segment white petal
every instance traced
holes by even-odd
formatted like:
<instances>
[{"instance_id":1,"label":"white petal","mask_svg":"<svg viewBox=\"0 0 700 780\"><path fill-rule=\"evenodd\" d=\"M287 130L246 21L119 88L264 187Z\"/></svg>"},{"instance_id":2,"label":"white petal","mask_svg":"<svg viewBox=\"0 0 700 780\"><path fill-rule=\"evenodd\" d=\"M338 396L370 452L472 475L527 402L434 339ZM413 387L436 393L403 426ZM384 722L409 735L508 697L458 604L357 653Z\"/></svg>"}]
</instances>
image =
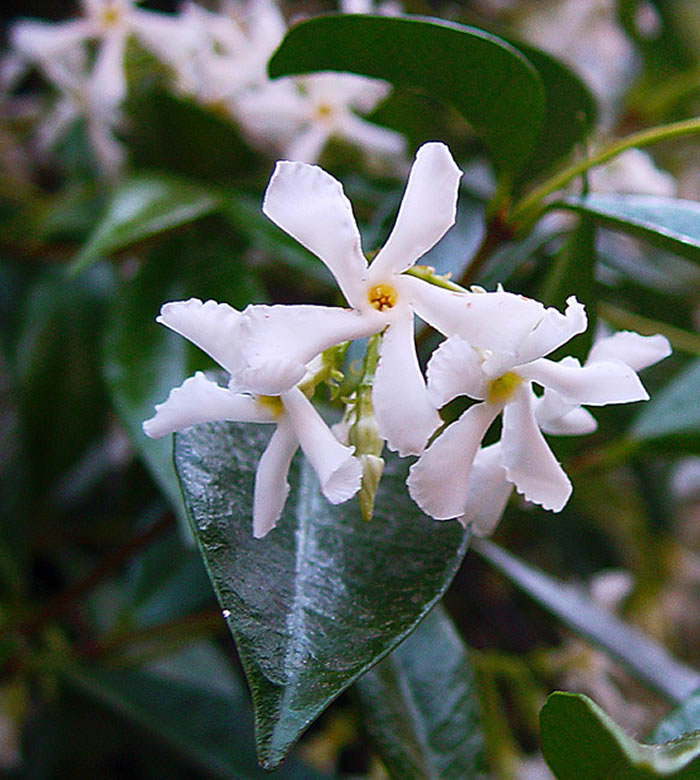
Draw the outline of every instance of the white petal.
<instances>
[{"instance_id":1,"label":"white petal","mask_svg":"<svg viewBox=\"0 0 700 780\"><path fill-rule=\"evenodd\" d=\"M479 448L474 458L469 479L465 513L460 520L465 526L469 523L474 534L481 537L491 535L500 519L513 489L513 484L508 481L502 461L501 443L498 442L487 447Z\"/></svg>"},{"instance_id":2,"label":"white petal","mask_svg":"<svg viewBox=\"0 0 700 780\"><path fill-rule=\"evenodd\" d=\"M361 486L362 468L360 461L353 456L354 448L342 445L334 436L306 396L296 387L280 396L304 454L311 464L319 479L324 496L334 505L343 502L354 496Z\"/></svg>"},{"instance_id":3,"label":"white petal","mask_svg":"<svg viewBox=\"0 0 700 780\"><path fill-rule=\"evenodd\" d=\"M359 233L350 204L339 182L319 167L296 162L283 161L277 163L264 197L262 210L273 222L321 259L333 274L347 300L353 307L358 308L365 305L363 280L366 269L366 261L362 253Z\"/></svg>"},{"instance_id":4,"label":"white petal","mask_svg":"<svg viewBox=\"0 0 700 780\"><path fill-rule=\"evenodd\" d=\"M384 326L384 320L369 313L365 316L352 309L307 305L256 305L247 307L243 313L239 334L242 358L246 364L246 368L238 372L234 379L242 388L258 394L276 395L291 388L302 379L306 371L306 364L326 349L344 341L365 337L379 331Z\"/></svg>"},{"instance_id":5,"label":"white petal","mask_svg":"<svg viewBox=\"0 0 700 780\"><path fill-rule=\"evenodd\" d=\"M534 329L523 341L520 345L517 353L518 361L524 363L547 355L568 341L574 336L585 331L587 327L587 319L584 306L578 302L574 296L570 296L567 300L567 306L564 314L552 307L547 308L542 319Z\"/></svg>"},{"instance_id":6,"label":"white petal","mask_svg":"<svg viewBox=\"0 0 700 780\"><path fill-rule=\"evenodd\" d=\"M610 360L618 360L628 365L635 371L639 371L663 359L671 354L671 347L667 339L661 335L643 336L634 332L622 331L611 336L599 340L594 343L588 356L587 363Z\"/></svg>"},{"instance_id":7,"label":"white petal","mask_svg":"<svg viewBox=\"0 0 700 780\"><path fill-rule=\"evenodd\" d=\"M56 24L31 20L21 20L12 25L10 36L13 48L29 59L49 60L61 51L80 45L89 37L94 34L94 26L86 20L80 19Z\"/></svg>"},{"instance_id":8,"label":"white petal","mask_svg":"<svg viewBox=\"0 0 700 780\"><path fill-rule=\"evenodd\" d=\"M481 440L499 411L498 407L480 402L472 406L455 422L448 426L431 444L411 467L407 483L411 497L426 514L440 520L460 517L465 513L472 462Z\"/></svg>"},{"instance_id":9,"label":"white petal","mask_svg":"<svg viewBox=\"0 0 700 780\"><path fill-rule=\"evenodd\" d=\"M169 302L162 306L160 314L156 320L190 341L209 355L231 374L235 374L241 367L241 361L238 352L241 313L227 304L210 300L203 302L195 297L185 301Z\"/></svg>"},{"instance_id":10,"label":"white petal","mask_svg":"<svg viewBox=\"0 0 700 780\"><path fill-rule=\"evenodd\" d=\"M396 156L403 154L406 143L404 138L400 133L364 120L349 112L339 124L335 134L344 138L356 144L363 149L385 155Z\"/></svg>"},{"instance_id":11,"label":"white petal","mask_svg":"<svg viewBox=\"0 0 700 780\"><path fill-rule=\"evenodd\" d=\"M386 440L390 449L398 451L400 456L421 453L428 439L441 423L441 419L429 396L416 354L413 331L413 315L407 310L391 324L383 334L379 360L375 375L372 393L372 399L380 436Z\"/></svg>"},{"instance_id":12,"label":"white petal","mask_svg":"<svg viewBox=\"0 0 700 780\"><path fill-rule=\"evenodd\" d=\"M409 301L416 314L424 321L444 335L449 336L458 334L465 317L469 315L468 308L474 297L474 293L453 291L405 274L394 279L394 285L398 290L401 297Z\"/></svg>"},{"instance_id":13,"label":"white petal","mask_svg":"<svg viewBox=\"0 0 700 780\"><path fill-rule=\"evenodd\" d=\"M453 399L461 395L466 395L472 398L481 400L487 396L487 382L481 367L481 361L477 353L469 343L458 337L451 337L444 341L433 353L427 367L428 387L431 399L437 407L441 407Z\"/></svg>"},{"instance_id":14,"label":"white petal","mask_svg":"<svg viewBox=\"0 0 700 780\"><path fill-rule=\"evenodd\" d=\"M535 405L535 416L540 429L545 433L555 435L584 435L594 432L597 427L597 421L589 412L580 406L567 400L557 392L546 389L542 397L538 399Z\"/></svg>"},{"instance_id":15,"label":"white petal","mask_svg":"<svg viewBox=\"0 0 700 780\"><path fill-rule=\"evenodd\" d=\"M516 392L512 401L505 406L503 414L503 429L501 439L503 462L508 479L515 484L517 490L529 500L553 511L560 511L566 503L571 493L571 483L544 439L536 422L533 409L534 396L529 386L521 386Z\"/></svg>"},{"instance_id":16,"label":"white petal","mask_svg":"<svg viewBox=\"0 0 700 780\"><path fill-rule=\"evenodd\" d=\"M623 403L649 399L648 395L637 375L628 365L619 361L603 361L591 363L582 367L541 358L517 369L523 378L535 381L542 386L556 391L569 400L579 404L594 405L603 405L613 403Z\"/></svg>"},{"instance_id":17,"label":"white petal","mask_svg":"<svg viewBox=\"0 0 700 780\"><path fill-rule=\"evenodd\" d=\"M310 125L297 133L291 143L284 149L285 157L289 160L312 164L318 162L324 147L330 137L331 133L329 128L319 123L315 123Z\"/></svg>"},{"instance_id":18,"label":"white petal","mask_svg":"<svg viewBox=\"0 0 700 780\"><path fill-rule=\"evenodd\" d=\"M96 105L104 107L111 107L119 105L126 96L127 88L124 58L127 37L126 32L116 28L110 35L105 35L99 47L94 67L89 80L89 88L90 98Z\"/></svg>"},{"instance_id":19,"label":"white petal","mask_svg":"<svg viewBox=\"0 0 700 780\"><path fill-rule=\"evenodd\" d=\"M256 472L253 511L253 536L260 539L276 526L284 506L289 490L287 475L292 458L299 445L295 432L289 420L282 416L267 446L260 459Z\"/></svg>"},{"instance_id":20,"label":"white petal","mask_svg":"<svg viewBox=\"0 0 700 780\"><path fill-rule=\"evenodd\" d=\"M210 380L201 372L197 372L194 376L187 379L182 385L171 390L165 402L155 406L155 415L143 423L143 430L150 438L159 438L170 433L201 423L222 420L245 422L274 422L275 418L271 411L256 402L253 397L234 393Z\"/></svg>"},{"instance_id":21,"label":"white petal","mask_svg":"<svg viewBox=\"0 0 700 780\"><path fill-rule=\"evenodd\" d=\"M440 240L455 221L459 182L462 174L453 159L447 146L438 142L431 142L423 145L418 151L414 161L392 233L372 263L372 273L379 276L404 271Z\"/></svg>"}]
</instances>

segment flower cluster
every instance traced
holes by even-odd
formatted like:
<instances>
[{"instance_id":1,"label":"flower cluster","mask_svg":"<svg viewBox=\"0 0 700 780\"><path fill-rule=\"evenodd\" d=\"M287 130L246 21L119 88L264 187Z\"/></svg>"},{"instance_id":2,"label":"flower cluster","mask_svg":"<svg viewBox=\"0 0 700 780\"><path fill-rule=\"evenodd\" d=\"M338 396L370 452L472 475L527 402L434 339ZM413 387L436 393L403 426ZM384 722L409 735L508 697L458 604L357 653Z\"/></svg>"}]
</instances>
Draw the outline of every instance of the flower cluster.
<instances>
[{"instance_id":1,"label":"flower cluster","mask_svg":"<svg viewBox=\"0 0 700 780\"><path fill-rule=\"evenodd\" d=\"M389 84L349 74L329 73L273 81L268 78L265 65L287 31L287 23L274 0L223 0L216 12L190 1L175 15L138 8L137 0L82 0L82 17L58 23L21 19L11 29L13 80L21 78L22 65L36 67L57 92L57 98L37 131L38 146L49 150L78 118L84 120L95 158L106 173L118 172L125 154L115 134L123 123L122 105L127 93L127 43L134 41L162 63L171 74L173 89L234 119L253 145L291 159L315 162L329 139L336 136L382 156L401 156L405 144L402 135L364 120L360 115L369 112L389 93Z\"/></svg>"},{"instance_id":2,"label":"flower cluster","mask_svg":"<svg viewBox=\"0 0 700 780\"><path fill-rule=\"evenodd\" d=\"M343 502L363 490L365 515L380 475L382 442L401 456L418 455L407 480L409 493L422 510L436 519L458 518L483 534L494 528L513 487L529 500L554 511L562 510L573 488L542 434L585 434L595 429L595 419L583 407L636 401L648 398L636 372L671 353L666 338L623 332L597 341L584 365L570 356L556 362L546 357L587 328L585 309L572 295L563 313L536 301L504 291L464 290L412 267L454 224L461 173L444 143L431 142L418 149L393 230L370 264L363 253L357 225L341 184L319 167L299 162L279 162L265 193L263 212L327 265L348 303L348 308L302 305L252 305L239 312L225 304L194 299L164 304L157 320L204 349L229 375L227 388L199 373L174 390L143 428L149 436L160 436L203 421L230 420L277 424L257 471L253 520L255 536L263 536L278 522L287 493L287 473L294 451L300 446L319 477L322 493L333 503ZM365 369L336 438L309 401L318 383L334 373L338 344L370 336ZM419 365L414 338L415 315L446 337L427 363L427 381ZM444 427L439 410L458 395L475 400L457 420ZM481 440L498 416L502 416L500 441L484 448Z\"/></svg>"}]
</instances>

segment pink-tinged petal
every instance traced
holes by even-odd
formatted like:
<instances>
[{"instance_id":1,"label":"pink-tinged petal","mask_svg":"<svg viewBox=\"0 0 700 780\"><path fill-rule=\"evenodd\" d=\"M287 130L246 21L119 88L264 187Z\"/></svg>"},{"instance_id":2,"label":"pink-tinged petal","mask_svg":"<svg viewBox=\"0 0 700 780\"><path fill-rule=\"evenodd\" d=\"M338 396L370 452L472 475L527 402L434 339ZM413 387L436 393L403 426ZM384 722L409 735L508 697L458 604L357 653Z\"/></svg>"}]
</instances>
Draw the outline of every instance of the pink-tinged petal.
<instances>
[{"instance_id":1,"label":"pink-tinged petal","mask_svg":"<svg viewBox=\"0 0 700 780\"><path fill-rule=\"evenodd\" d=\"M623 362L635 371L639 371L663 359L671 354L672 350L669 341L662 335L643 336L634 332L620 331L609 337L600 339L593 344L586 362L587 364L602 361L615 360Z\"/></svg>"},{"instance_id":2,"label":"pink-tinged petal","mask_svg":"<svg viewBox=\"0 0 700 780\"><path fill-rule=\"evenodd\" d=\"M303 451L317 475L324 495L331 503L336 504L346 501L357 493L361 484L362 466L358 458L353 457L354 448L345 446L338 441L310 402L300 390L294 388L280 396Z\"/></svg>"},{"instance_id":3,"label":"pink-tinged petal","mask_svg":"<svg viewBox=\"0 0 700 780\"><path fill-rule=\"evenodd\" d=\"M466 395L474 399L483 400L486 396L488 391L486 378L481 367L481 360L477 352L469 343L458 337L451 337L444 341L433 353L427 367L428 388L431 400L439 408L460 395Z\"/></svg>"},{"instance_id":4,"label":"pink-tinged petal","mask_svg":"<svg viewBox=\"0 0 700 780\"><path fill-rule=\"evenodd\" d=\"M579 303L574 296L570 296L567 300L566 310L563 314L553 307L547 307L541 320L529 335L521 343L517 352L517 356L520 363L525 363L547 355L568 341L574 336L585 331L587 327L587 318L583 304Z\"/></svg>"},{"instance_id":5,"label":"pink-tinged petal","mask_svg":"<svg viewBox=\"0 0 700 780\"><path fill-rule=\"evenodd\" d=\"M455 221L459 182L462 174L453 159L447 146L438 142L429 142L420 147L416 155L393 230L386 243L375 258L371 266L371 275L377 278L405 270L440 240Z\"/></svg>"},{"instance_id":6,"label":"pink-tinged petal","mask_svg":"<svg viewBox=\"0 0 700 780\"><path fill-rule=\"evenodd\" d=\"M398 451L400 456L420 453L431 435L442 422L434 404L430 399L418 361L415 348L412 314L407 310L389 326L383 335L379 360L375 375L372 393L372 399L380 436L385 439L390 449Z\"/></svg>"},{"instance_id":7,"label":"pink-tinged petal","mask_svg":"<svg viewBox=\"0 0 700 780\"><path fill-rule=\"evenodd\" d=\"M594 432L597 427L597 421L589 412L580 406L567 400L557 392L545 389L543 396L537 399L535 406L535 416L540 429L545 433L555 435L585 435Z\"/></svg>"},{"instance_id":8,"label":"pink-tinged petal","mask_svg":"<svg viewBox=\"0 0 700 780\"><path fill-rule=\"evenodd\" d=\"M405 274L395 278L393 284L397 289L401 298L409 301L415 313L424 321L444 335L449 336L458 334L462 323L469 310L469 305L474 297L474 293L453 291Z\"/></svg>"},{"instance_id":9,"label":"pink-tinged petal","mask_svg":"<svg viewBox=\"0 0 700 780\"><path fill-rule=\"evenodd\" d=\"M155 406L155 415L143 423L143 430L150 438L159 438L170 433L201 423L222 420L245 422L274 422L276 418L270 409L256 402L253 397L234 393L210 380L201 372L197 372L194 376L187 379L182 385L171 390L166 401Z\"/></svg>"},{"instance_id":10,"label":"pink-tinged petal","mask_svg":"<svg viewBox=\"0 0 700 780\"><path fill-rule=\"evenodd\" d=\"M163 305L156 321L164 325L190 341L209 355L232 375L242 368L238 354L241 313L227 304L210 300L203 302L195 297L185 301L170 302Z\"/></svg>"},{"instance_id":11,"label":"pink-tinged petal","mask_svg":"<svg viewBox=\"0 0 700 780\"><path fill-rule=\"evenodd\" d=\"M323 261L335 277L348 302L356 309L366 305L363 281L367 265L361 249L360 237L350 203L345 195L341 183L319 167L297 162L281 161L276 164L275 170L266 191L262 208L267 217Z\"/></svg>"},{"instance_id":12,"label":"pink-tinged petal","mask_svg":"<svg viewBox=\"0 0 700 780\"><path fill-rule=\"evenodd\" d=\"M412 498L425 513L438 520L460 517L465 514L472 462L482 439L500 409L484 402L472 406L455 422L449 425L428 447L410 469L407 485Z\"/></svg>"},{"instance_id":13,"label":"pink-tinged petal","mask_svg":"<svg viewBox=\"0 0 700 780\"><path fill-rule=\"evenodd\" d=\"M291 460L299 445L296 435L290 421L283 416L279 421L277 427L260 459L256 472L253 508L253 537L262 538L277 524L284 506L289 490L287 478Z\"/></svg>"},{"instance_id":14,"label":"pink-tinged petal","mask_svg":"<svg viewBox=\"0 0 700 780\"><path fill-rule=\"evenodd\" d=\"M306 364L326 349L341 342L368 336L379 331L385 322L378 313L370 312L364 315L352 309L307 305L254 305L246 308L243 313L239 334L241 357L247 368L238 371L233 381L242 388L258 394L276 395L291 388L302 379L306 371Z\"/></svg>"},{"instance_id":15,"label":"pink-tinged petal","mask_svg":"<svg viewBox=\"0 0 700 780\"><path fill-rule=\"evenodd\" d=\"M529 500L553 511L560 511L567 502L572 490L571 483L547 444L536 422L534 412L534 396L529 386L522 386L516 390L512 400L504 408L501 442L503 463L508 480L514 483L518 492L522 494Z\"/></svg>"},{"instance_id":16,"label":"pink-tinged petal","mask_svg":"<svg viewBox=\"0 0 700 780\"><path fill-rule=\"evenodd\" d=\"M127 30L115 29L103 37L89 81L89 92L91 101L97 106L108 108L119 105L126 96L127 88L124 58L127 38Z\"/></svg>"},{"instance_id":17,"label":"pink-tinged petal","mask_svg":"<svg viewBox=\"0 0 700 780\"><path fill-rule=\"evenodd\" d=\"M555 362L545 358L541 358L517 369L520 376L559 393L566 399L578 404L595 405L630 402L648 399L648 395L637 375L628 365L619 361L603 361L591 363L582 367L566 362Z\"/></svg>"},{"instance_id":18,"label":"pink-tinged petal","mask_svg":"<svg viewBox=\"0 0 700 780\"><path fill-rule=\"evenodd\" d=\"M465 512L460 521L465 526L470 525L474 534L481 537L490 535L498 524L513 489L513 484L508 481L502 461L501 444L498 442L487 447L479 448L474 458L469 479Z\"/></svg>"}]
</instances>

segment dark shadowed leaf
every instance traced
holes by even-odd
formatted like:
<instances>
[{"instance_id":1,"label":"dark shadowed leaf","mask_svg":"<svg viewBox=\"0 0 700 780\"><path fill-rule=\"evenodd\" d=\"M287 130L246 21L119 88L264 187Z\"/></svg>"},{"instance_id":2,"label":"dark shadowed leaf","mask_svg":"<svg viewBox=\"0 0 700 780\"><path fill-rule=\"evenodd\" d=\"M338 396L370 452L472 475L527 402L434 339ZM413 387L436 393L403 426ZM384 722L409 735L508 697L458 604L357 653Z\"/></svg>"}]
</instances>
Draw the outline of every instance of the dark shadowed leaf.
<instances>
[{"instance_id":1,"label":"dark shadowed leaf","mask_svg":"<svg viewBox=\"0 0 700 780\"><path fill-rule=\"evenodd\" d=\"M514 47L497 37L478 29L433 19L352 15L330 15L311 19L292 27L269 63L269 73L273 77L329 70L352 72L389 81L399 87L416 88L455 107L468 121L487 146L497 167L504 172L512 173L521 169L531 154L540 133L544 110L544 91L535 69Z\"/></svg>"},{"instance_id":2,"label":"dark shadowed leaf","mask_svg":"<svg viewBox=\"0 0 700 780\"><path fill-rule=\"evenodd\" d=\"M581 694L554 692L548 698L540 714L541 738L544 757L558 780L610 780L614 777L629 780L653 780L657 778L669 778L691 780L700 776L700 734L694 734L659 745L640 744L623 732L595 702Z\"/></svg>"},{"instance_id":3,"label":"dark shadowed leaf","mask_svg":"<svg viewBox=\"0 0 700 780\"><path fill-rule=\"evenodd\" d=\"M93 231L71 265L70 270L75 273L83 269L102 257L135 243L198 219L214 211L220 205L218 196L199 185L155 174L143 174L131 178L120 184L112 196L103 215L97 222Z\"/></svg>"},{"instance_id":4,"label":"dark shadowed leaf","mask_svg":"<svg viewBox=\"0 0 700 780\"><path fill-rule=\"evenodd\" d=\"M700 202L649 195L591 193L583 196L571 196L555 205L588 213L600 224L644 239L657 246L696 261L700 261Z\"/></svg>"},{"instance_id":5,"label":"dark shadowed leaf","mask_svg":"<svg viewBox=\"0 0 700 780\"><path fill-rule=\"evenodd\" d=\"M291 491L279 525L262 540L252 537L253 482L258 459L270 436L266 426L220 423L197 426L175 436L175 463L194 530L243 661L255 704L258 751L263 766L276 767L300 734L330 701L388 652L413 629L445 591L466 551L468 536L457 522L438 523L424 516L410 501L405 486L406 462L390 457L377 495L372 522L363 522L355 500L333 507L321 495L315 475L304 459L296 457L290 475Z\"/></svg>"},{"instance_id":6,"label":"dark shadowed leaf","mask_svg":"<svg viewBox=\"0 0 700 780\"><path fill-rule=\"evenodd\" d=\"M467 650L451 620L441 606L436 606L417 628L399 647L362 677L357 684L366 724L383 761L393 777L431 778L437 780L454 780L475 777L478 772L483 745L479 724L478 704Z\"/></svg>"}]
</instances>

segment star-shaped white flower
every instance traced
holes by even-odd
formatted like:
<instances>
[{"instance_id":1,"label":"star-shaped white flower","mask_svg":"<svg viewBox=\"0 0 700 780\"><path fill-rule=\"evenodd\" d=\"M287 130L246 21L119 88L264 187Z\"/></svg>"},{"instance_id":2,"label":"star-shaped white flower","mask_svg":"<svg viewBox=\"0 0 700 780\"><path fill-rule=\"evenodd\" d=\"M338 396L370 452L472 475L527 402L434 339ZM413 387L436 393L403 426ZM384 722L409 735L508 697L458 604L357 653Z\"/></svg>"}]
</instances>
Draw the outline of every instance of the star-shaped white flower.
<instances>
[{"instance_id":1,"label":"star-shaped white flower","mask_svg":"<svg viewBox=\"0 0 700 780\"><path fill-rule=\"evenodd\" d=\"M401 455L419 453L440 422L435 406L429 397L417 358L413 335L414 313L430 324L439 322L446 302L455 310L455 300L464 303L470 294L449 291L403 273L437 242L454 223L460 173L445 144L428 142L417 152L394 227L386 243L369 265L362 252L359 232L349 203L339 182L319 167L296 162L278 162L265 196L262 210L274 222L322 260L333 274L346 299L369 333L384 331L379 364L375 376L372 399L381 435ZM288 331L286 357L292 361L296 351L325 330L324 316L337 316L318 311L318 317L294 324L291 320L303 307L276 307L280 310L270 317L279 332Z\"/></svg>"},{"instance_id":2,"label":"star-shaped white flower","mask_svg":"<svg viewBox=\"0 0 700 780\"><path fill-rule=\"evenodd\" d=\"M187 338L208 354L230 374L229 387L222 387L199 372L171 391L166 401L156 406L156 414L142 425L149 437L157 438L199 423L223 420L242 422L273 423L277 426L260 460L256 474L253 514L253 532L256 539L264 536L275 526L281 514L289 489L287 475L294 452L300 447L316 472L324 495L332 504L340 503L352 497L360 488L362 467L358 459L353 456L354 448L345 446L338 441L301 390L294 386L274 397L254 394L241 380L245 363L240 350L242 313L225 304L192 299L165 304L157 321Z\"/></svg>"},{"instance_id":3,"label":"star-shaped white flower","mask_svg":"<svg viewBox=\"0 0 700 780\"><path fill-rule=\"evenodd\" d=\"M592 417L578 406L631 402L649 398L632 366L640 365L632 355L645 350L631 334L621 336L622 350L599 347L583 367L571 357L556 363L543 357L586 329L587 322L583 306L570 296L564 314L539 302L499 290L494 293L475 294L470 303L470 316L463 319L461 334L450 337L434 352L428 367L428 386L438 407L463 394L478 401L434 440L411 469L407 483L413 499L428 514L438 519L469 516L469 502L479 478L486 484L506 480L530 501L560 512L571 494L571 484L540 432L575 433L590 432ZM499 413L503 413L502 432L498 450L485 449L473 465L484 435ZM494 492L493 506L504 505L503 492ZM533 382L545 389L541 399L532 390ZM620 352L630 354L629 359L620 359ZM502 468L501 476L496 476L495 468Z\"/></svg>"}]
</instances>

